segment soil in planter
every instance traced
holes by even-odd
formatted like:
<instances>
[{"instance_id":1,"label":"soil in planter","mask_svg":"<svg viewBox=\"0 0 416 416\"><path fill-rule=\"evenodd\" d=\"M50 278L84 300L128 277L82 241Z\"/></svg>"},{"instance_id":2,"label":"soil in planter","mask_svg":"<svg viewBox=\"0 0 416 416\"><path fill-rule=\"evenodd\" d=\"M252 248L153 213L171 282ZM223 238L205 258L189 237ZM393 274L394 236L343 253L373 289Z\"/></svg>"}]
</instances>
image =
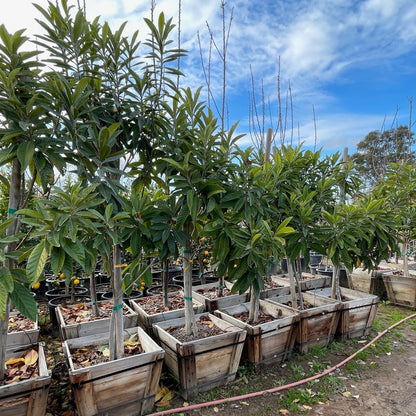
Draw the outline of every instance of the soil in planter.
<instances>
[{"instance_id":1,"label":"soil in planter","mask_svg":"<svg viewBox=\"0 0 416 416\"><path fill-rule=\"evenodd\" d=\"M100 319L107 318L111 317L112 311L113 302L98 302L99 315L97 316L93 315L92 305L90 304L80 303L75 305L61 306L61 311L65 324L69 325L78 323L83 322L92 321ZM124 304L123 307L123 313L128 315L129 311Z\"/></svg>"},{"instance_id":2,"label":"soil in planter","mask_svg":"<svg viewBox=\"0 0 416 416\"><path fill-rule=\"evenodd\" d=\"M209 337L226 333L225 331L215 325L213 321L207 316L202 315L198 321L196 322L198 330L197 336L185 334L184 326L178 327L171 327L166 330L169 333L174 337L181 342L188 342Z\"/></svg>"},{"instance_id":3,"label":"soil in planter","mask_svg":"<svg viewBox=\"0 0 416 416\"><path fill-rule=\"evenodd\" d=\"M263 280L264 284L264 289L272 289L280 287L284 287L283 286L279 284L270 278L266 277L265 276Z\"/></svg>"},{"instance_id":4,"label":"soil in planter","mask_svg":"<svg viewBox=\"0 0 416 416\"><path fill-rule=\"evenodd\" d=\"M316 305L314 305L304 300L303 303L303 308L304 310L309 309L316 307ZM292 305L292 301L287 301L289 302L282 302L282 304L293 308ZM300 310L300 304L298 300L298 302L296 306L295 304L294 308Z\"/></svg>"},{"instance_id":5,"label":"soil in planter","mask_svg":"<svg viewBox=\"0 0 416 416\"><path fill-rule=\"evenodd\" d=\"M178 294L168 294L168 299L170 303L171 307L165 307L163 304L163 295L150 296L143 298L136 299L135 301L148 315L152 315L173 310L182 309L184 308L184 300L182 295Z\"/></svg>"},{"instance_id":6,"label":"soil in planter","mask_svg":"<svg viewBox=\"0 0 416 416\"><path fill-rule=\"evenodd\" d=\"M220 293L218 286L213 288L201 289L194 290L198 293L211 300L216 298L228 296L234 295L232 294L230 289L224 288L223 291L223 295L221 296Z\"/></svg>"},{"instance_id":7,"label":"soil in planter","mask_svg":"<svg viewBox=\"0 0 416 416\"><path fill-rule=\"evenodd\" d=\"M102 363L109 362L110 353L108 345L95 345L82 348L71 349L71 355L73 363L75 369L83 368ZM124 355L137 355L143 353L144 351L141 344L137 339L137 334L136 334L128 340L124 342Z\"/></svg>"},{"instance_id":8,"label":"soil in planter","mask_svg":"<svg viewBox=\"0 0 416 416\"><path fill-rule=\"evenodd\" d=\"M22 313L17 313L19 314L11 315L9 318L8 333L23 331L31 330L35 328L35 323L21 314Z\"/></svg>"},{"instance_id":9,"label":"soil in planter","mask_svg":"<svg viewBox=\"0 0 416 416\"><path fill-rule=\"evenodd\" d=\"M38 351L34 348L25 351L19 355L11 358L6 361L5 384L9 384L33 378L39 377L38 356Z\"/></svg>"},{"instance_id":10,"label":"soil in planter","mask_svg":"<svg viewBox=\"0 0 416 416\"><path fill-rule=\"evenodd\" d=\"M247 311L239 313L233 315L233 317L243 322L247 323L251 325L260 325L269 322L274 321L279 318L276 318L271 315L267 314L266 314L262 311L260 309L258 316L258 318L256 322L252 321L249 320L249 312ZM280 319L283 315L282 311L279 308L278 315Z\"/></svg>"}]
</instances>

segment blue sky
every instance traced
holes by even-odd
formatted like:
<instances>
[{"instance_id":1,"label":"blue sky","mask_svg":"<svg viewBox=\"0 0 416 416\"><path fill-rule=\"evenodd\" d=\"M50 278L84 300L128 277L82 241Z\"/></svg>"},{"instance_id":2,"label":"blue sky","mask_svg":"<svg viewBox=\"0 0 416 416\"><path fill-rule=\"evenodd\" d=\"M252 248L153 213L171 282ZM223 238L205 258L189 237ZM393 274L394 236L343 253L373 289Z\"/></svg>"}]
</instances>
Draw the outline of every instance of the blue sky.
<instances>
[{"instance_id":1,"label":"blue sky","mask_svg":"<svg viewBox=\"0 0 416 416\"><path fill-rule=\"evenodd\" d=\"M347 147L353 152L357 143L371 131L409 123L409 99L416 101L416 2L412 0L227 0L225 10L226 24L233 13L227 53L227 105L229 124L239 121L238 133L248 133L241 143L252 144L249 132L251 130L249 97L252 92L252 75L254 82L254 91L260 115L262 85L265 99L270 103L274 127L278 121L277 82L280 61L281 100L283 119L287 111L285 143L290 144L293 108L293 143L297 145L299 138L306 146L315 147L314 108L315 112L317 139L316 145L331 153ZM186 76L181 85L195 87L204 84L197 33L201 38L204 60L208 61L209 41L208 22L216 42L221 45L222 13L220 0L182 0L181 31L182 46L189 51L188 57L181 64ZM146 30L142 19L150 15L150 0L86 0L87 16L92 19L99 14L115 28L127 20L127 31L139 29L144 40ZM11 31L26 27L29 34L38 31L34 18L39 15L32 5L32 0L15 0L2 6L0 21ZM222 83L220 60L214 49L212 55L211 86L219 101ZM177 24L178 0L156 0L156 16L161 10ZM290 83L292 106L285 105ZM413 102L412 121L416 122L416 102ZM265 128L272 126L266 109ZM38 0L39 4L46 5L46 0Z\"/></svg>"}]
</instances>

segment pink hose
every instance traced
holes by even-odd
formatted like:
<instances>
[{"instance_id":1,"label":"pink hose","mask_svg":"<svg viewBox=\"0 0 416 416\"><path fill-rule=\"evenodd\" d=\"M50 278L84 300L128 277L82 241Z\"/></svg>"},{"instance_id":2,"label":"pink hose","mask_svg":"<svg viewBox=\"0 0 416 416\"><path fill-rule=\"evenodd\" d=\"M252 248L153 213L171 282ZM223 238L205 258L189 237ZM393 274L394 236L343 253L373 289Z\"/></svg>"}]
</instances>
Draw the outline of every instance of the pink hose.
<instances>
[{"instance_id":1,"label":"pink hose","mask_svg":"<svg viewBox=\"0 0 416 416\"><path fill-rule=\"evenodd\" d=\"M210 406L222 404L222 403L235 401L248 399L268 393L273 393L277 392L298 386L313 380L318 379L332 372L352 359L358 354L363 351L376 341L379 339L392 329L397 326L408 320L416 317L416 313L399 321L382 332L377 335L376 337L353 354L344 360L329 369L328 369L323 372L307 378L285 385L261 391L250 393L243 395L226 398L187 406L163 411L151 414L150 416L164 415L188 411Z\"/></svg>"}]
</instances>

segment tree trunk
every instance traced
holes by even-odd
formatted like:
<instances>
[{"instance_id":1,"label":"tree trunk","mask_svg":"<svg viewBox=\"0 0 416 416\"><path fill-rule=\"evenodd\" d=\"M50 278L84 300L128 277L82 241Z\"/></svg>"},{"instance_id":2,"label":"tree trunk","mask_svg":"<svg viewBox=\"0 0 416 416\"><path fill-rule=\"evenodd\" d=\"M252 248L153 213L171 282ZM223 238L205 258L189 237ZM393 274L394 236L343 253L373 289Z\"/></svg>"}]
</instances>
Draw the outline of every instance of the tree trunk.
<instances>
[{"instance_id":1,"label":"tree trunk","mask_svg":"<svg viewBox=\"0 0 416 416\"><path fill-rule=\"evenodd\" d=\"M92 312L94 316L98 316L99 315L99 311L97 302L96 283L95 274L95 270L93 270L90 276L90 290L92 306Z\"/></svg>"},{"instance_id":2,"label":"tree trunk","mask_svg":"<svg viewBox=\"0 0 416 416\"><path fill-rule=\"evenodd\" d=\"M110 326L110 359L112 360L122 358L124 355L123 323L123 291L122 293L121 259L120 246L116 244L113 248L113 265L112 269L113 289L113 307Z\"/></svg>"},{"instance_id":3,"label":"tree trunk","mask_svg":"<svg viewBox=\"0 0 416 416\"><path fill-rule=\"evenodd\" d=\"M249 317L249 324L253 324L257 323L259 314L259 298L254 296L252 287L251 289L250 298Z\"/></svg>"},{"instance_id":4,"label":"tree trunk","mask_svg":"<svg viewBox=\"0 0 416 416\"><path fill-rule=\"evenodd\" d=\"M197 335L197 329L193 307L192 296L192 265L190 261L191 257L191 240L187 239L183 252L184 281L184 290L185 312L185 331L186 335ZM189 223L184 223L184 229L185 233L189 234Z\"/></svg>"},{"instance_id":5,"label":"tree trunk","mask_svg":"<svg viewBox=\"0 0 416 416\"><path fill-rule=\"evenodd\" d=\"M292 308L297 308L297 299L296 292L295 277L293 271L292 265L288 256L287 255L286 259L289 277L290 279L290 292L291 296Z\"/></svg>"},{"instance_id":6,"label":"tree trunk","mask_svg":"<svg viewBox=\"0 0 416 416\"><path fill-rule=\"evenodd\" d=\"M12 161L12 169L11 173L9 197L8 210L8 217L13 216L20 207L22 199L22 169L19 161L17 158ZM5 363L7 343L7 338L9 318L10 302L9 296L6 303L6 308L4 320L0 320L0 385L4 385L5 371ZM15 235L19 231L20 225L20 219L16 217L14 221L11 223L6 231L7 236ZM14 266L14 262L11 258L6 258L5 265L10 271ZM16 246L16 243L10 243L7 248L7 252L13 252Z\"/></svg>"},{"instance_id":7,"label":"tree trunk","mask_svg":"<svg viewBox=\"0 0 416 416\"><path fill-rule=\"evenodd\" d=\"M339 281L340 269L340 265L334 265L333 268L332 282L331 293L331 298L340 300L341 296L340 295L340 288Z\"/></svg>"},{"instance_id":8,"label":"tree trunk","mask_svg":"<svg viewBox=\"0 0 416 416\"><path fill-rule=\"evenodd\" d=\"M294 274L295 280L297 287L299 298L299 306L300 310L303 310L304 308L303 299L300 281L299 276L301 275L301 271L297 272L295 270ZM301 266L299 258L298 257L299 263L298 262L299 268L299 270L301 270ZM293 267L294 269L296 268L294 267Z\"/></svg>"},{"instance_id":9,"label":"tree trunk","mask_svg":"<svg viewBox=\"0 0 416 416\"><path fill-rule=\"evenodd\" d=\"M172 305L171 304L168 297L169 274L169 261L168 259L163 262L162 269L162 287L163 299L164 307L169 307Z\"/></svg>"}]
</instances>

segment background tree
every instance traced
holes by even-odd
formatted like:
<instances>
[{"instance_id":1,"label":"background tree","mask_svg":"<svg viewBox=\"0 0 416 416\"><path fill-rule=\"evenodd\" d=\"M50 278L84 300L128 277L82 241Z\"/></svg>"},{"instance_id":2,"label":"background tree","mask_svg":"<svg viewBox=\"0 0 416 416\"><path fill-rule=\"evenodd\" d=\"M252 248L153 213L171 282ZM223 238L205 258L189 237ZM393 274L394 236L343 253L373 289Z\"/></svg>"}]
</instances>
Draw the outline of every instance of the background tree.
<instances>
[{"instance_id":1,"label":"background tree","mask_svg":"<svg viewBox=\"0 0 416 416\"><path fill-rule=\"evenodd\" d=\"M416 153L412 148L415 142L414 137L414 133L409 130L408 126L399 126L396 128L383 131L372 131L361 141L357 144L357 152L352 155L351 159L358 165L357 169L362 176L364 181L370 186L372 186L379 182L386 174L387 165L392 162L398 163L403 162L414 163L416 160Z\"/></svg>"}]
</instances>

